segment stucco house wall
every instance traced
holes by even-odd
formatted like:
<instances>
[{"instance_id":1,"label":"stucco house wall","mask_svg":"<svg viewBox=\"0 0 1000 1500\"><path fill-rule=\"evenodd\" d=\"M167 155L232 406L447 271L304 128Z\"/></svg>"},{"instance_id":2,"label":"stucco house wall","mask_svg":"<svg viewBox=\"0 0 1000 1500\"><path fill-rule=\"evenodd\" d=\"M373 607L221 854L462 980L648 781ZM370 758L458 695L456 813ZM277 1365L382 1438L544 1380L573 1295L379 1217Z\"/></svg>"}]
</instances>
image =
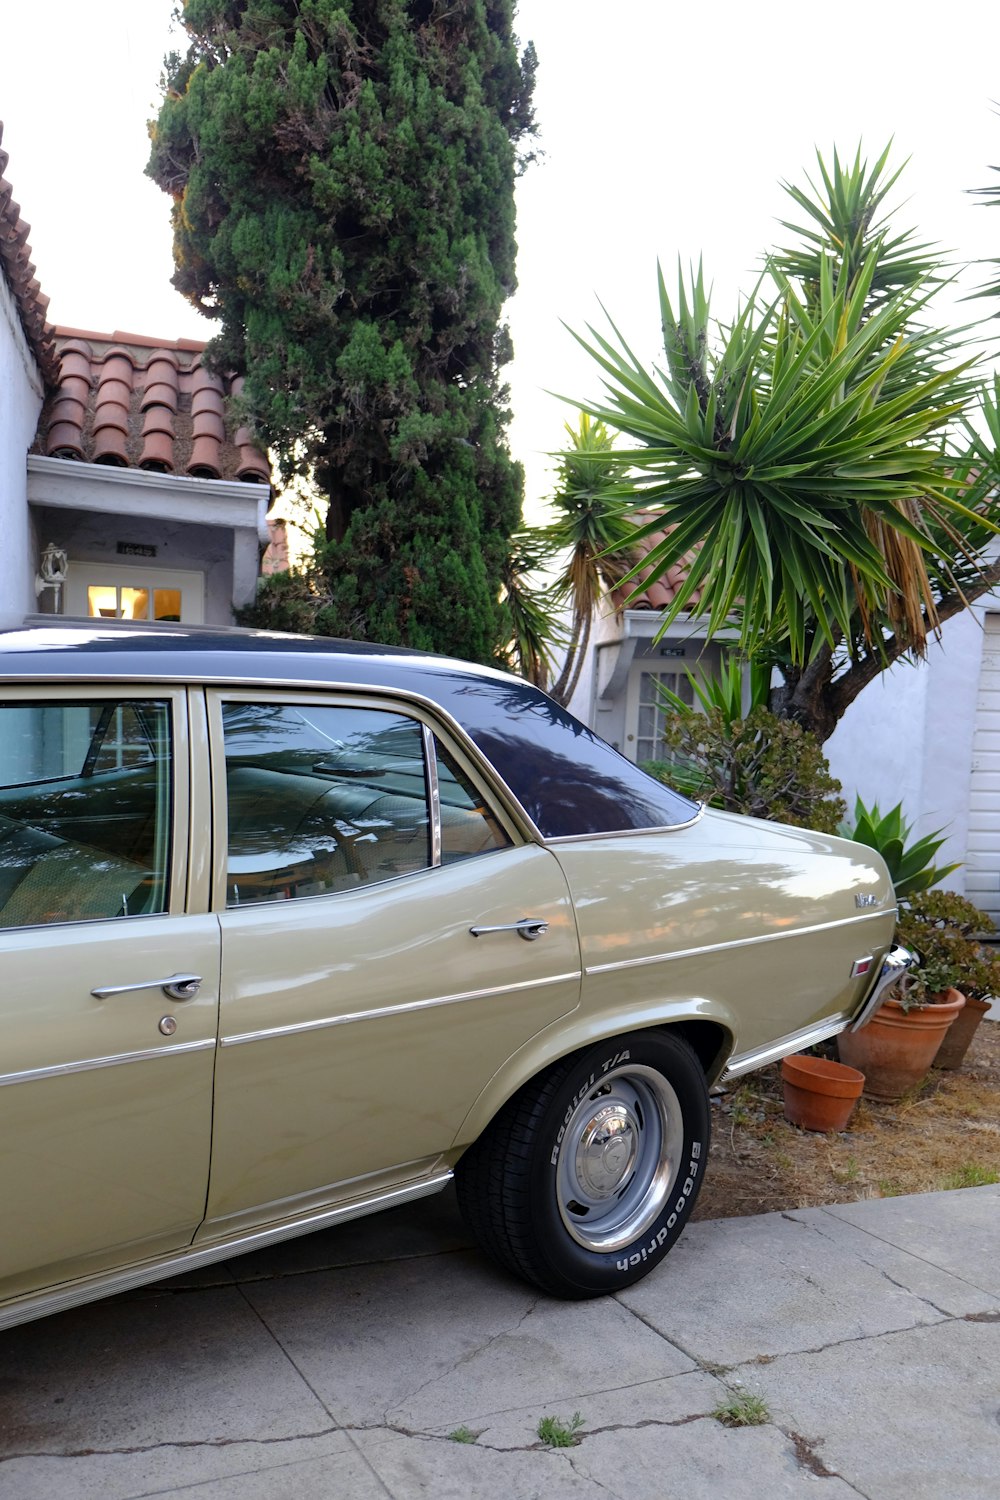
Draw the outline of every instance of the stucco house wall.
<instances>
[{"instance_id":1,"label":"stucco house wall","mask_svg":"<svg viewBox=\"0 0 1000 1500\"><path fill-rule=\"evenodd\" d=\"M43 378L24 332L14 295L6 275L0 271L0 538L0 625L13 623L35 607L33 583L36 553L26 498L26 456L35 436L44 396Z\"/></svg>"},{"instance_id":2,"label":"stucco house wall","mask_svg":"<svg viewBox=\"0 0 1000 1500\"><path fill-rule=\"evenodd\" d=\"M899 663L868 686L849 708L825 747L833 773L841 780L850 806L859 794L868 805L877 801L882 812L902 801L904 814L920 835L943 829L947 840L937 856L939 863L961 863L944 884L991 911L1000 903L1000 881L995 873L1000 860L1000 850L976 847L976 837L970 838L970 797L978 734L982 726L985 629L987 619L1000 613L999 590L975 602L972 607L944 624L940 641L931 644L926 661L917 665Z\"/></svg>"}]
</instances>

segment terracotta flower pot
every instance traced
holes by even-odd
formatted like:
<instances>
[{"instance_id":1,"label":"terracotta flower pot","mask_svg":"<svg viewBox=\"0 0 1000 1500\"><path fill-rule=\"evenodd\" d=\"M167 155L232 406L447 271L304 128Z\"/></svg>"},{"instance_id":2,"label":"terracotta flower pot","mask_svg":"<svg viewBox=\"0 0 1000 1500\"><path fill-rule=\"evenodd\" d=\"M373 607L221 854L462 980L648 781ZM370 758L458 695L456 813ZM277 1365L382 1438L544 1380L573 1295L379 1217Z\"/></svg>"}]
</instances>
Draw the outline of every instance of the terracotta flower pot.
<instances>
[{"instance_id":1,"label":"terracotta flower pot","mask_svg":"<svg viewBox=\"0 0 1000 1500\"><path fill-rule=\"evenodd\" d=\"M781 1070L784 1089L784 1115L789 1122L807 1130L825 1133L844 1131L865 1083L864 1075L852 1067L822 1058L804 1055L794 1055L783 1060Z\"/></svg>"},{"instance_id":2,"label":"terracotta flower pot","mask_svg":"<svg viewBox=\"0 0 1000 1500\"><path fill-rule=\"evenodd\" d=\"M932 1064L934 1068L951 1070L960 1068L976 1031L983 1017L991 1007L991 1002L967 996L965 1005L950 1027L939 1047Z\"/></svg>"},{"instance_id":3,"label":"terracotta flower pot","mask_svg":"<svg viewBox=\"0 0 1000 1500\"><path fill-rule=\"evenodd\" d=\"M842 1032L838 1038L838 1052L842 1061L861 1070L865 1076L864 1093L878 1100L896 1100L920 1084L929 1070L946 1032L965 1004L965 996L955 989L948 989L941 1001L905 1010L896 998L886 999L867 1025L857 1032Z\"/></svg>"}]
</instances>

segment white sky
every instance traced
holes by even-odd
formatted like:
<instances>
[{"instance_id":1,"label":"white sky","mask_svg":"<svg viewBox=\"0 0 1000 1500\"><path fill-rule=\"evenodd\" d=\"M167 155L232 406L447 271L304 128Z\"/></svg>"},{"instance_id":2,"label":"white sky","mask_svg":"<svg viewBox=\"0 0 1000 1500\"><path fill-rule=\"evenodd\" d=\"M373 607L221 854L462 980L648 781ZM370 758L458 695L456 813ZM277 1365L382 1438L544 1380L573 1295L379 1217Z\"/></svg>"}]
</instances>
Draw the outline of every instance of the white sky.
<instances>
[{"instance_id":1,"label":"white sky","mask_svg":"<svg viewBox=\"0 0 1000 1500\"><path fill-rule=\"evenodd\" d=\"M730 316L739 290L752 286L762 250L781 234L774 221L787 213L780 180L801 181L817 147L851 153L860 139L872 159L893 135L896 162L912 157L902 186L910 199L902 220L967 259L1000 254L1000 209L984 209L962 191L990 182L989 163L1000 162L1000 122L990 102L1000 98L1000 7L995 0L953 0L946 8L891 0L840 0L833 6L777 0L721 0L702 6L645 0L519 0L518 32L536 43L540 61L536 106L546 158L522 179L518 192L519 291L507 309L514 338L512 448L528 469L527 504L533 514L549 486L547 451L561 446L563 422L574 415L545 391L580 397L597 391L596 373L559 321L579 329L600 319L599 296L640 354L657 355L656 259L672 277L677 258L704 258L718 316ZM210 338L214 328L173 291L168 199L142 174L147 154L145 120L155 111L160 64L167 45L171 0L47 0L39 5L6 6L0 37L0 108L10 181L30 228L33 257L52 321L103 332L116 329L166 338Z\"/></svg>"}]
</instances>

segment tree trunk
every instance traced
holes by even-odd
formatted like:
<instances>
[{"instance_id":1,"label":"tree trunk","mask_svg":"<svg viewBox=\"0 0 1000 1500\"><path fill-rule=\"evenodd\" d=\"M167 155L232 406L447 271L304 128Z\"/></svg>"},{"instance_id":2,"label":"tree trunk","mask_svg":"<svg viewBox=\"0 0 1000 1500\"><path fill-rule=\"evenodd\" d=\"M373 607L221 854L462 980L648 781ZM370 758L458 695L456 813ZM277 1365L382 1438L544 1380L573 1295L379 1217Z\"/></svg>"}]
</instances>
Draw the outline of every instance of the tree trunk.
<instances>
[{"instance_id":1,"label":"tree trunk","mask_svg":"<svg viewBox=\"0 0 1000 1500\"><path fill-rule=\"evenodd\" d=\"M850 705L867 685L907 654L907 646L895 635L883 641L881 651L870 651L837 674L833 651L825 645L806 668L781 667L784 683L770 692L769 709L777 716L794 720L813 733L822 744L828 739ZM935 607L939 625L966 609L974 600L993 590L1000 582L1000 558L983 569L975 586L945 595ZM928 634L935 633L928 624Z\"/></svg>"}]
</instances>

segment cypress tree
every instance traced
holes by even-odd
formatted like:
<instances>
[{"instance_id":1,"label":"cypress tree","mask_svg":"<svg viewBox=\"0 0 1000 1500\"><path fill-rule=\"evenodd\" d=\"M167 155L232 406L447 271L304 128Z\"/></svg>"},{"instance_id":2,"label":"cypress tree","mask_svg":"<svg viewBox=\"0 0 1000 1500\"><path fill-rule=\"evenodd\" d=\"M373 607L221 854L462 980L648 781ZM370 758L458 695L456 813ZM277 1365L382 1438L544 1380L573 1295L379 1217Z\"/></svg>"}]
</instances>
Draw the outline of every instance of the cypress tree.
<instances>
[{"instance_id":1,"label":"cypress tree","mask_svg":"<svg viewBox=\"0 0 1000 1500\"><path fill-rule=\"evenodd\" d=\"M311 472L327 500L326 539L316 550L312 595L318 632L420 646L488 661L505 635L499 585L520 511L523 476L507 447L508 398L498 373L512 351L500 310L515 285L513 180L530 156L534 54L530 44L519 57L509 0L184 0L187 53L168 56L148 172L172 197L176 287L222 326L208 351L215 368L245 373L244 409L259 438L276 452L286 480L296 469Z\"/></svg>"}]
</instances>

